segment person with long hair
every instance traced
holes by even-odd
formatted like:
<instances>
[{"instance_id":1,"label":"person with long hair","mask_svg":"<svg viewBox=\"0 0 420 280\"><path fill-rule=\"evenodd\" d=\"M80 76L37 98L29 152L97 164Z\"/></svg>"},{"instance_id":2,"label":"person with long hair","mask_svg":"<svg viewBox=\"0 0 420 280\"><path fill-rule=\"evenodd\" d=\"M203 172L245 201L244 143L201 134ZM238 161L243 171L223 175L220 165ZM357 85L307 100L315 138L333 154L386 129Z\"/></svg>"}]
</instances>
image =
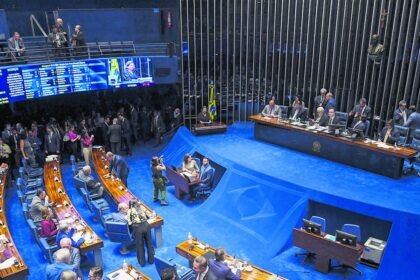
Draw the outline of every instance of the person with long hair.
<instances>
[{"instance_id":1,"label":"person with long hair","mask_svg":"<svg viewBox=\"0 0 420 280\"><path fill-rule=\"evenodd\" d=\"M70 146L71 154L73 154L75 158L76 161L78 161L78 153L77 151L78 147L78 143L81 137L76 133L75 126L73 125L70 126L70 132L69 130L68 134L70 141Z\"/></svg>"},{"instance_id":2,"label":"person with long hair","mask_svg":"<svg viewBox=\"0 0 420 280\"><path fill-rule=\"evenodd\" d=\"M94 134L90 135L89 136L88 131L84 130L82 133L81 139L80 139L82 147L82 154L83 154L86 165L89 165L90 161L90 159L92 156L92 146L94 138Z\"/></svg>"}]
</instances>

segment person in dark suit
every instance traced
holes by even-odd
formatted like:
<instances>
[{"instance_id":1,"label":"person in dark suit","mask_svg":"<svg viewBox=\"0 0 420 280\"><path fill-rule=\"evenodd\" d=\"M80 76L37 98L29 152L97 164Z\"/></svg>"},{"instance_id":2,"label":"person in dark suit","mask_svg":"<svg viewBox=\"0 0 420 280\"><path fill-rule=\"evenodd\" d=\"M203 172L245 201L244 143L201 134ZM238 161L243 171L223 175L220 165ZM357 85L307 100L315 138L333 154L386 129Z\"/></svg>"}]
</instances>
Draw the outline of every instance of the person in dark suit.
<instances>
[{"instance_id":1,"label":"person in dark suit","mask_svg":"<svg viewBox=\"0 0 420 280\"><path fill-rule=\"evenodd\" d=\"M121 156L115 155L111 152L106 153L106 158L110 164L109 169L109 176L113 170L118 179L119 177L128 189L128 183L127 181L129 172L129 168L125 160Z\"/></svg>"},{"instance_id":2,"label":"person in dark suit","mask_svg":"<svg viewBox=\"0 0 420 280\"><path fill-rule=\"evenodd\" d=\"M210 164L208 158L204 157L202 160L202 165L200 169L199 177L201 181L201 183L194 188L190 188L190 200L194 200L197 193L198 192L203 190L207 190L212 187L215 173L214 169Z\"/></svg>"},{"instance_id":3,"label":"person in dark suit","mask_svg":"<svg viewBox=\"0 0 420 280\"><path fill-rule=\"evenodd\" d=\"M365 98L361 98L358 105L354 105L356 106L349 112L349 116L353 116L355 119L359 117L360 116L364 117L366 119L370 119L371 117L371 109L368 105L367 107L367 101Z\"/></svg>"},{"instance_id":4,"label":"person in dark suit","mask_svg":"<svg viewBox=\"0 0 420 280\"><path fill-rule=\"evenodd\" d=\"M403 100L402 99L399 103L399 108L398 108L394 111L393 118L394 124L402 126L406 124L408 119L408 111L406 107L406 102Z\"/></svg>"},{"instance_id":5,"label":"person in dark suit","mask_svg":"<svg viewBox=\"0 0 420 280\"><path fill-rule=\"evenodd\" d=\"M420 129L420 113L415 111L416 112L411 113L405 125L405 126L409 127L414 130L416 129Z\"/></svg>"},{"instance_id":6,"label":"person in dark suit","mask_svg":"<svg viewBox=\"0 0 420 280\"><path fill-rule=\"evenodd\" d=\"M359 116L355 117L351 126L352 129L357 130L364 131L366 127L364 120L364 117L360 116L362 115L357 115Z\"/></svg>"},{"instance_id":7,"label":"person in dark suit","mask_svg":"<svg viewBox=\"0 0 420 280\"><path fill-rule=\"evenodd\" d=\"M19 168L21 164L21 160L22 156L20 152L20 144L19 146L20 141L20 137L17 132L17 130L14 126L11 131L13 132L9 138L8 142L12 152L12 157L14 160L13 162L12 160L13 168L14 169L18 169Z\"/></svg>"},{"instance_id":8,"label":"person in dark suit","mask_svg":"<svg viewBox=\"0 0 420 280\"><path fill-rule=\"evenodd\" d=\"M161 140L160 138L163 133L164 133L165 129L165 125L159 111L155 110L154 113L154 115L151 126L151 131L154 135L155 139L155 147L159 145L160 145Z\"/></svg>"},{"instance_id":9,"label":"person in dark suit","mask_svg":"<svg viewBox=\"0 0 420 280\"><path fill-rule=\"evenodd\" d=\"M217 280L219 279L209 267L207 261L207 259L203 256L199 256L194 259L193 264L193 269L195 272L195 280Z\"/></svg>"},{"instance_id":10,"label":"person in dark suit","mask_svg":"<svg viewBox=\"0 0 420 280\"><path fill-rule=\"evenodd\" d=\"M210 116L207 111L207 107L205 106L203 106L201 111L198 115L198 119L201 124L209 124L211 123L211 119Z\"/></svg>"},{"instance_id":11,"label":"person in dark suit","mask_svg":"<svg viewBox=\"0 0 420 280\"><path fill-rule=\"evenodd\" d=\"M320 91L320 95L317 95L314 99L314 109L313 113L316 118L316 116L317 108L320 107L324 108L325 105L324 102L326 99L326 97L327 89L323 88Z\"/></svg>"},{"instance_id":12,"label":"person in dark suit","mask_svg":"<svg viewBox=\"0 0 420 280\"><path fill-rule=\"evenodd\" d=\"M387 121L385 127L384 127L379 135L379 141L383 142L387 144L393 145L398 142L400 134L400 133L394 126L394 121L391 119Z\"/></svg>"},{"instance_id":13,"label":"person in dark suit","mask_svg":"<svg viewBox=\"0 0 420 280\"><path fill-rule=\"evenodd\" d=\"M53 131L51 127L52 126L47 126L46 130L47 132L45 136L44 143L44 150L47 156L48 155L54 154L59 155L60 153L60 141L59 136L55 133Z\"/></svg>"},{"instance_id":14,"label":"person in dark suit","mask_svg":"<svg viewBox=\"0 0 420 280\"><path fill-rule=\"evenodd\" d=\"M12 61L23 60L25 59L25 47L23 41L23 40L18 32L14 32L13 37L9 38L8 43L8 48L10 56L12 60Z\"/></svg>"},{"instance_id":15,"label":"person in dark suit","mask_svg":"<svg viewBox=\"0 0 420 280\"><path fill-rule=\"evenodd\" d=\"M172 128L178 128L182 123L182 116L180 108L175 108L173 115L173 121Z\"/></svg>"},{"instance_id":16,"label":"person in dark suit","mask_svg":"<svg viewBox=\"0 0 420 280\"><path fill-rule=\"evenodd\" d=\"M328 118L325 118L321 119L319 125L322 126L327 127L325 126L339 124L339 118L335 116L335 110L334 108L330 108L328 112Z\"/></svg>"},{"instance_id":17,"label":"person in dark suit","mask_svg":"<svg viewBox=\"0 0 420 280\"><path fill-rule=\"evenodd\" d=\"M114 154L118 154L120 153L121 139L122 138L121 133L121 126L122 125L118 124L118 119L116 118L113 119L113 124L109 126L107 134L108 134L109 140L111 146L111 150Z\"/></svg>"},{"instance_id":18,"label":"person in dark suit","mask_svg":"<svg viewBox=\"0 0 420 280\"><path fill-rule=\"evenodd\" d=\"M304 108L303 105L302 101L298 100L297 102L296 100L292 109L291 118L295 120L301 119L299 120L304 121L307 119L307 109Z\"/></svg>"},{"instance_id":19,"label":"person in dark suit","mask_svg":"<svg viewBox=\"0 0 420 280\"><path fill-rule=\"evenodd\" d=\"M102 144L106 145L105 146L105 150L108 151L109 151L111 147L110 144L108 133L108 130L110 126L110 118L111 117L107 116L103 119L105 120L100 124L100 130L102 138Z\"/></svg>"},{"instance_id":20,"label":"person in dark suit","mask_svg":"<svg viewBox=\"0 0 420 280\"><path fill-rule=\"evenodd\" d=\"M126 146L127 150L127 155L131 156L132 155L131 146L131 135L132 133L130 123L124 116L123 114L119 114L119 116L118 116L121 126L121 138L122 144L124 144Z\"/></svg>"},{"instance_id":21,"label":"person in dark suit","mask_svg":"<svg viewBox=\"0 0 420 280\"><path fill-rule=\"evenodd\" d=\"M51 27L51 31L48 35L48 44L52 47L53 51L55 57L60 57L64 55L66 53L63 50L67 42L67 40L63 34L57 31L57 27L55 25Z\"/></svg>"},{"instance_id":22,"label":"person in dark suit","mask_svg":"<svg viewBox=\"0 0 420 280\"><path fill-rule=\"evenodd\" d=\"M76 59L77 58L82 58L86 51L86 44L84 35L82 31L81 32L81 27L80 25L76 25L73 33L71 43L72 41L72 45L75 50Z\"/></svg>"},{"instance_id":23,"label":"person in dark suit","mask_svg":"<svg viewBox=\"0 0 420 280\"><path fill-rule=\"evenodd\" d=\"M326 102L326 104L324 108L326 113L328 113L330 108L335 108L336 102L336 101L332 93L330 92L329 91L326 95L326 100L323 102Z\"/></svg>"},{"instance_id":24,"label":"person in dark suit","mask_svg":"<svg viewBox=\"0 0 420 280\"><path fill-rule=\"evenodd\" d=\"M132 104L130 104L130 122L131 126L132 134L134 138L134 143L136 144L138 140L138 127L139 113L135 106Z\"/></svg>"},{"instance_id":25,"label":"person in dark suit","mask_svg":"<svg viewBox=\"0 0 420 280\"><path fill-rule=\"evenodd\" d=\"M216 275L217 279L219 279L240 280L241 274L241 272L238 268L234 273L228 266L224 261L225 261L225 250L222 248L217 248L215 252L215 259L211 259L208 261L208 265L211 271Z\"/></svg>"}]
</instances>

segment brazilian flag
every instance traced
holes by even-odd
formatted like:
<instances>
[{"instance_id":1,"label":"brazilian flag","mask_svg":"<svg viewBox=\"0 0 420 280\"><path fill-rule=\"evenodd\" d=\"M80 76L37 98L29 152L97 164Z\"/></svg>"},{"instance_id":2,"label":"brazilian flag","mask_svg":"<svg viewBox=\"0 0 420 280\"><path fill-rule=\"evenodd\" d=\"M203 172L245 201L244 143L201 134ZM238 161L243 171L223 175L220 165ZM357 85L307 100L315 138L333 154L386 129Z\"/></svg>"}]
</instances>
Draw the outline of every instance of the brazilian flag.
<instances>
[{"instance_id":1,"label":"brazilian flag","mask_svg":"<svg viewBox=\"0 0 420 280\"><path fill-rule=\"evenodd\" d=\"M109 78L111 84L117 84L121 82L120 72L119 67L118 61L116 58L112 58L110 63L110 67Z\"/></svg>"},{"instance_id":2,"label":"brazilian flag","mask_svg":"<svg viewBox=\"0 0 420 280\"><path fill-rule=\"evenodd\" d=\"M214 120L217 115L216 105L216 101L214 95L214 86L215 85L211 84L209 86L209 96L210 96L208 109L209 113L209 115L212 121Z\"/></svg>"}]
</instances>

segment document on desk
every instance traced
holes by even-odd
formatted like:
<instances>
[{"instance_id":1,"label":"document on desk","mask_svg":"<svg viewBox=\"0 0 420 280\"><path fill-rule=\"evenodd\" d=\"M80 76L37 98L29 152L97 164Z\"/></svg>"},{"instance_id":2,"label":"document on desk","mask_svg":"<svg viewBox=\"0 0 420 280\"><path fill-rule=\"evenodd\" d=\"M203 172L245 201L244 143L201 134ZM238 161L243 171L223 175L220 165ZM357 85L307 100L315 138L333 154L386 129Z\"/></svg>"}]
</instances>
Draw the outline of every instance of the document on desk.
<instances>
[{"instance_id":1,"label":"document on desk","mask_svg":"<svg viewBox=\"0 0 420 280\"><path fill-rule=\"evenodd\" d=\"M122 270L123 269L121 269L117 271L107 275L108 279L117 280L130 280L137 279L135 278Z\"/></svg>"},{"instance_id":2,"label":"document on desk","mask_svg":"<svg viewBox=\"0 0 420 280\"><path fill-rule=\"evenodd\" d=\"M324 237L324 238L335 242L336 240L336 236L328 234L327 233Z\"/></svg>"}]
</instances>

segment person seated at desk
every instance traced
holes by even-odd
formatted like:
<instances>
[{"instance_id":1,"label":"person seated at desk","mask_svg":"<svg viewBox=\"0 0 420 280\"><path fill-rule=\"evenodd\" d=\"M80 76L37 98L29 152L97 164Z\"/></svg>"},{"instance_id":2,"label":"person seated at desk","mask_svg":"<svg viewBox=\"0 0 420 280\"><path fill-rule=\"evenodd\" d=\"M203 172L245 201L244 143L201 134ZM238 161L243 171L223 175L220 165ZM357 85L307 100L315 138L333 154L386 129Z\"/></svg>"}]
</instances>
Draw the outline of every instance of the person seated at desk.
<instances>
[{"instance_id":1,"label":"person seated at desk","mask_svg":"<svg viewBox=\"0 0 420 280\"><path fill-rule=\"evenodd\" d=\"M231 270L225 262L225 250L222 248L217 248L215 252L215 259L210 259L208 262L209 269L216 275L217 279L222 279L239 280L241 276L241 271L237 268L235 273Z\"/></svg>"},{"instance_id":2,"label":"person seated at desk","mask_svg":"<svg viewBox=\"0 0 420 280\"><path fill-rule=\"evenodd\" d=\"M126 216L127 216L128 211L129 207L126 203L122 202L118 204L118 212L112 214L106 218L107 221L118 222L127 222Z\"/></svg>"},{"instance_id":3,"label":"person seated at desk","mask_svg":"<svg viewBox=\"0 0 420 280\"><path fill-rule=\"evenodd\" d=\"M335 116L335 110L334 108L330 108L328 111L328 118L325 118L321 119L319 125L325 127L331 125L339 124L339 118Z\"/></svg>"},{"instance_id":4,"label":"person seated at desk","mask_svg":"<svg viewBox=\"0 0 420 280\"><path fill-rule=\"evenodd\" d=\"M72 243L72 247L79 248L84 242L85 241L83 237L81 237L76 241L72 238L76 231L75 229L70 227L68 223L64 221L60 221L59 226L59 230L56 236L56 243L59 249L60 247L61 249L60 244L62 243L60 243L63 238L68 238L70 239Z\"/></svg>"},{"instance_id":5,"label":"person seated at desk","mask_svg":"<svg viewBox=\"0 0 420 280\"><path fill-rule=\"evenodd\" d=\"M201 125L202 124L211 124L212 120L211 122L210 116L207 111L207 107L205 106L203 106L201 111L198 115L198 119Z\"/></svg>"},{"instance_id":6,"label":"person seated at desk","mask_svg":"<svg viewBox=\"0 0 420 280\"><path fill-rule=\"evenodd\" d=\"M370 107L365 104L367 104L367 100L365 98L361 98L358 105L354 105L356 106L349 112L349 116L354 116L355 119L360 116L365 117L365 119L370 119L371 115L371 109Z\"/></svg>"},{"instance_id":7,"label":"person seated at desk","mask_svg":"<svg viewBox=\"0 0 420 280\"><path fill-rule=\"evenodd\" d=\"M364 117L361 115L357 115L357 117L355 117L351 126L352 129L357 130L364 131L366 127L365 121L365 117Z\"/></svg>"},{"instance_id":8,"label":"person seated at desk","mask_svg":"<svg viewBox=\"0 0 420 280\"><path fill-rule=\"evenodd\" d=\"M391 119L387 121L385 127L384 127L379 135L379 141L388 144L393 145L398 142L400 134L400 133L394 126L394 121Z\"/></svg>"},{"instance_id":9,"label":"person seated at desk","mask_svg":"<svg viewBox=\"0 0 420 280\"><path fill-rule=\"evenodd\" d=\"M200 177L199 175L200 181L201 181L199 185L193 188L190 188L190 201L191 201L195 200L196 194L200 191L207 190L212 187L213 179L215 174L214 170L210 164L208 158L204 157L202 161L202 165L200 171Z\"/></svg>"},{"instance_id":10,"label":"person seated at desk","mask_svg":"<svg viewBox=\"0 0 420 280\"><path fill-rule=\"evenodd\" d=\"M327 116L323 113L325 112L324 108L320 106L320 107L317 108L316 111L315 119L313 121L318 124L324 122L328 122L328 116Z\"/></svg>"},{"instance_id":11,"label":"person seated at desk","mask_svg":"<svg viewBox=\"0 0 420 280\"><path fill-rule=\"evenodd\" d=\"M128 81L137 80L139 77L133 61L131 60L130 60L126 62L125 65L124 71L122 77L123 75L123 81Z\"/></svg>"},{"instance_id":12,"label":"person seated at desk","mask_svg":"<svg viewBox=\"0 0 420 280\"><path fill-rule=\"evenodd\" d=\"M85 165L80 171L79 169L78 175L79 179L85 182L87 187L87 189L89 192L89 194L95 194L102 198L103 194L103 186L101 186L101 183L97 182L91 175L91 168L89 165Z\"/></svg>"},{"instance_id":13,"label":"person seated at desk","mask_svg":"<svg viewBox=\"0 0 420 280\"><path fill-rule=\"evenodd\" d=\"M46 207L41 210L42 216L41 226L40 235L42 237L47 238L55 236L58 232L58 230L56 224L52 218L51 219L51 214L49 210Z\"/></svg>"},{"instance_id":14,"label":"person seated at desk","mask_svg":"<svg viewBox=\"0 0 420 280\"><path fill-rule=\"evenodd\" d=\"M190 182L193 182L198 178L199 174L199 168L195 160L188 154L187 153L184 157L182 165L182 172L181 174L188 178Z\"/></svg>"},{"instance_id":15,"label":"person seated at desk","mask_svg":"<svg viewBox=\"0 0 420 280\"><path fill-rule=\"evenodd\" d=\"M264 117L278 117L280 114L281 116L281 111L280 106L276 105L274 100L270 100L268 105L265 106L261 114Z\"/></svg>"},{"instance_id":16,"label":"person seated at desk","mask_svg":"<svg viewBox=\"0 0 420 280\"><path fill-rule=\"evenodd\" d=\"M291 118L294 120L298 120L305 121L307 118L307 111L304 107L303 102L299 100L297 100L296 102L295 100L292 110Z\"/></svg>"}]
</instances>

